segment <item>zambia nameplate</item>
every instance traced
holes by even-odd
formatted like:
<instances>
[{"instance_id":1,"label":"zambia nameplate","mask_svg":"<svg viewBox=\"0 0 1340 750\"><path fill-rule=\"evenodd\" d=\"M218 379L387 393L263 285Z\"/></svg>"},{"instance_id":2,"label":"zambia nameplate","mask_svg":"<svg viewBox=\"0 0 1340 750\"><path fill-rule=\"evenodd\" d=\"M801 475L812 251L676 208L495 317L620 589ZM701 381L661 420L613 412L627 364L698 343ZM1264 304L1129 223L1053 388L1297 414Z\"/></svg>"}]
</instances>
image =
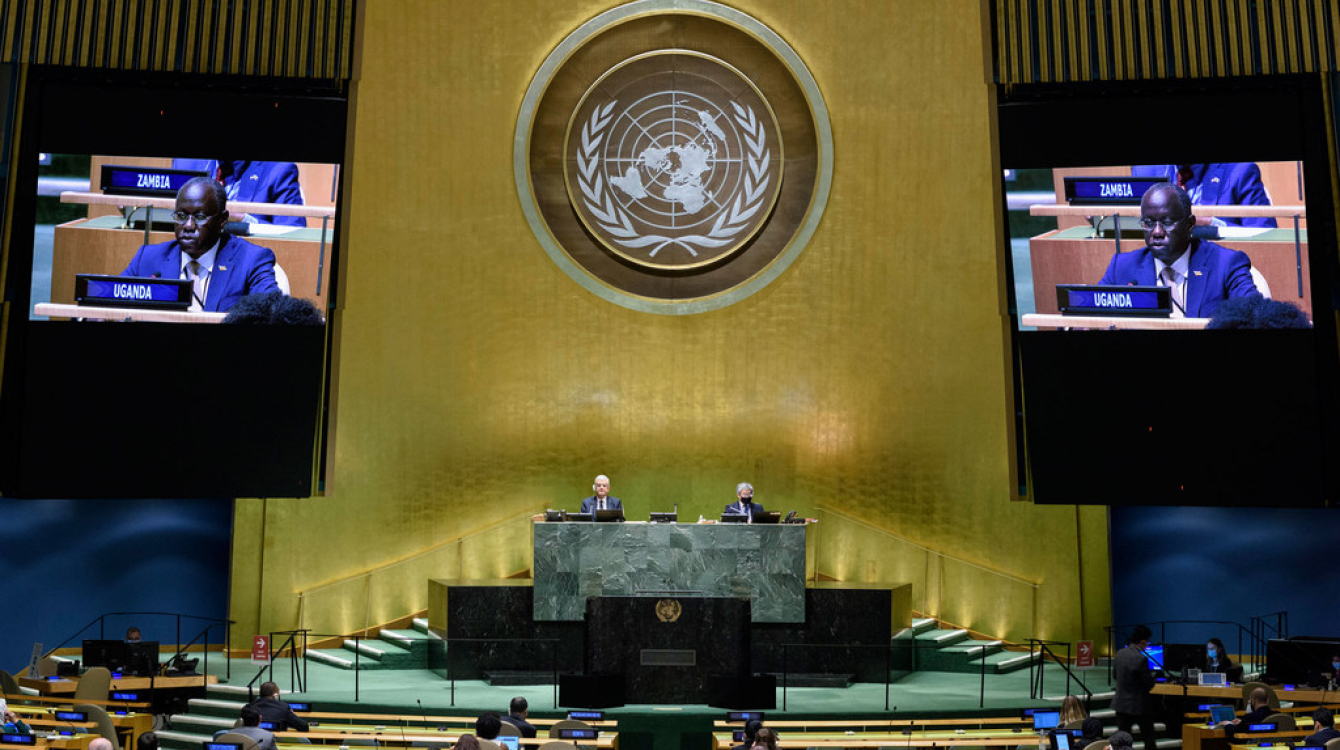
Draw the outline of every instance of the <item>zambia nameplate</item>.
<instances>
[{"instance_id":1,"label":"zambia nameplate","mask_svg":"<svg viewBox=\"0 0 1340 750\"><path fill-rule=\"evenodd\" d=\"M193 177L204 176L204 172L192 170L114 165L102 165L100 187L104 193L114 195L174 197L183 185Z\"/></svg>"},{"instance_id":2,"label":"zambia nameplate","mask_svg":"<svg viewBox=\"0 0 1340 750\"><path fill-rule=\"evenodd\" d=\"M1056 285L1059 312L1065 315L1167 317L1171 314L1170 288L1157 286L1079 285Z\"/></svg>"},{"instance_id":3,"label":"zambia nameplate","mask_svg":"<svg viewBox=\"0 0 1340 750\"><path fill-rule=\"evenodd\" d=\"M108 307L129 307L147 309L164 309L185 310L191 305L192 286L190 280L77 274L75 284L75 300L78 305Z\"/></svg>"},{"instance_id":4,"label":"zambia nameplate","mask_svg":"<svg viewBox=\"0 0 1340 750\"><path fill-rule=\"evenodd\" d=\"M1109 177L1093 176L1064 177L1065 196L1068 205L1138 205L1145 192L1152 186L1163 181L1156 178L1136 178L1128 176Z\"/></svg>"}]
</instances>

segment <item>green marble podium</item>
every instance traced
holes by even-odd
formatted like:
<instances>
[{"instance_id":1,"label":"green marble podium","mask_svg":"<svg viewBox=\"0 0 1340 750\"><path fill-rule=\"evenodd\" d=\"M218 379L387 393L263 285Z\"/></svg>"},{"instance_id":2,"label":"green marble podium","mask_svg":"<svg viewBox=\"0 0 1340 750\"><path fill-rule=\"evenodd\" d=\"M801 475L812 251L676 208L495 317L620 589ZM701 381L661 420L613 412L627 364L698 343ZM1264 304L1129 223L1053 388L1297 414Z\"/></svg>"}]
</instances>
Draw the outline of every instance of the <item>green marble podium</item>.
<instances>
[{"instance_id":1,"label":"green marble podium","mask_svg":"<svg viewBox=\"0 0 1340 750\"><path fill-rule=\"evenodd\" d=\"M805 525L690 524L541 522L534 524L534 617L536 621L582 621L588 596L656 596L663 595L750 598L753 623L803 623L805 619Z\"/></svg>"}]
</instances>

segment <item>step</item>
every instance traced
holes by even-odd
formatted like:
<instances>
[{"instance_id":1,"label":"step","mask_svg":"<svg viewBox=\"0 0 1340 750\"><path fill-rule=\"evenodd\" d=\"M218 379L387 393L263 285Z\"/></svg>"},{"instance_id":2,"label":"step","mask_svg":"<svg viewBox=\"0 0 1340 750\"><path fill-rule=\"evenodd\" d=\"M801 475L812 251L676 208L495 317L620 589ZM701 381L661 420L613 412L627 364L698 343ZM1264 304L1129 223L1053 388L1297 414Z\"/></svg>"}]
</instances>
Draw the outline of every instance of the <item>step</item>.
<instances>
[{"instance_id":1,"label":"step","mask_svg":"<svg viewBox=\"0 0 1340 750\"><path fill-rule=\"evenodd\" d=\"M554 675L553 671L527 670L493 670L485 672L483 676L486 684L493 686L551 685L554 683Z\"/></svg>"},{"instance_id":2,"label":"step","mask_svg":"<svg viewBox=\"0 0 1340 750\"><path fill-rule=\"evenodd\" d=\"M364 641L357 641L349 639L344 641L344 649L352 653L356 650L362 657L363 661L371 659L383 668L398 669L420 669L426 667L426 650L419 658L410 650L384 640Z\"/></svg>"},{"instance_id":3,"label":"step","mask_svg":"<svg viewBox=\"0 0 1340 750\"><path fill-rule=\"evenodd\" d=\"M1002 674L1029 668L1041 655L1026 653L1008 652L1004 651L987 657L988 671L994 670L995 674Z\"/></svg>"},{"instance_id":4,"label":"step","mask_svg":"<svg viewBox=\"0 0 1340 750\"><path fill-rule=\"evenodd\" d=\"M229 718L188 713L174 715L173 720L173 727L186 731L194 731L200 733L207 733L211 735L221 729L230 729L234 727L237 721L237 716Z\"/></svg>"},{"instance_id":5,"label":"step","mask_svg":"<svg viewBox=\"0 0 1340 750\"><path fill-rule=\"evenodd\" d=\"M414 618L411 623L414 630L424 634L430 634L429 624L427 618Z\"/></svg>"},{"instance_id":6,"label":"step","mask_svg":"<svg viewBox=\"0 0 1340 750\"><path fill-rule=\"evenodd\" d=\"M919 642L940 647L951 645L968 638L968 631L964 629L933 629L918 633L916 638Z\"/></svg>"},{"instance_id":7,"label":"step","mask_svg":"<svg viewBox=\"0 0 1340 750\"><path fill-rule=\"evenodd\" d=\"M207 695L226 695L239 697L245 701L249 700L252 692L254 691L258 693L258 689L254 687L249 689L245 684L233 684L215 683L207 686Z\"/></svg>"},{"instance_id":8,"label":"step","mask_svg":"<svg viewBox=\"0 0 1340 750\"><path fill-rule=\"evenodd\" d=\"M775 674L779 688L784 684L788 688L848 688L855 682L856 674L841 674L819 673L808 674L802 673L787 673L783 681L783 675Z\"/></svg>"},{"instance_id":9,"label":"step","mask_svg":"<svg viewBox=\"0 0 1340 750\"><path fill-rule=\"evenodd\" d=\"M195 734L174 729L170 730L159 730L155 732L162 748L173 748L179 750L197 750L202 746L202 742L213 739L212 734Z\"/></svg>"},{"instance_id":10,"label":"step","mask_svg":"<svg viewBox=\"0 0 1340 750\"><path fill-rule=\"evenodd\" d=\"M407 650L412 650L423 647L434 637L430 634L426 634L418 630L382 629L379 634L380 638Z\"/></svg>"},{"instance_id":11,"label":"step","mask_svg":"<svg viewBox=\"0 0 1340 750\"><path fill-rule=\"evenodd\" d=\"M188 700L188 711L193 714L219 716L230 716L235 717L239 715L242 707L246 705L244 701L225 700L206 698L193 698Z\"/></svg>"},{"instance_id":12,"label":"step","mask_svg":"<svg viewBox=\"0 0 1340 750\"><path fill-rule=\"evenodd\" d=\"M351 670L355 669L355 663L352 657L348 658L341 655L350 653L341 649L340 651L309 649L306 653L307 659L340 669ZM362 669L370 668L370 660L365 660L358 666Z\"/></svg>"},{"instance_id":13,"label":"step","mask_svg":"<svg viewBox=\"0 0 1340 750\"><path fill-rule=\"evenodd\" d=\"M936 628L937 624L936 620L932 618L914 618L911 625L911 629L916 635Z\"/></svg>"}]
</instances>

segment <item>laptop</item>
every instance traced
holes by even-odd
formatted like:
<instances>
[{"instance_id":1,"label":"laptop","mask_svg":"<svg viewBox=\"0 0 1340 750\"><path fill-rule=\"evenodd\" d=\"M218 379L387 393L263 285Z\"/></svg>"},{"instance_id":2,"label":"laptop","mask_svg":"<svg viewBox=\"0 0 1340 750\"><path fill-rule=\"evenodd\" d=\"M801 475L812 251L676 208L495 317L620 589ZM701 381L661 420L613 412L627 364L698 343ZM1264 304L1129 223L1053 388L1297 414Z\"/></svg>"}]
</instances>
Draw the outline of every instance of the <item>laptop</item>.
<instances>
[{"instance_id":1,"label":"laptop","mask_svg":"<svg viewBox=\"0 0 1340 750\"><path fill-rule=\"evenodd\" d=\"M521 738L518 736L498 736L493 741L507 750L521 750L520 742Z\"/></svg>"},{"instance_id":2,"label":"laptop","mask_svg":"<svg viewBox=\"0 0 1340 750\"><path fill-rule=\"evenodd\" d=\"M620 508L618 509L607 509L594 511L594 521L599 522L618 522L624 519L624 511Z\"/></svg>"},{"instance_id":3,"label":"laptop","mask_svg":"<svg viewBox=\"0 0 1340 750\"><path fill-rule=\"evenodd\" d=\"M1235 712L1233 706L1223 705L1210 706L1210 717L1209 724L1216 725L1228 721L1232 721L1235 717Z\"/></svg>"},{"instance_id":4,"label":"laptop","mask_svg":"<svg viewBox=\"0 0 1340 750\"><path fill-rule=\"evenodd\" d=\"M1036 710L1032 715L1034 730L1043 730L1054 729L1058 727L1060 723L1060 714L1059 710Z\"/></svg>"}]
</instances>

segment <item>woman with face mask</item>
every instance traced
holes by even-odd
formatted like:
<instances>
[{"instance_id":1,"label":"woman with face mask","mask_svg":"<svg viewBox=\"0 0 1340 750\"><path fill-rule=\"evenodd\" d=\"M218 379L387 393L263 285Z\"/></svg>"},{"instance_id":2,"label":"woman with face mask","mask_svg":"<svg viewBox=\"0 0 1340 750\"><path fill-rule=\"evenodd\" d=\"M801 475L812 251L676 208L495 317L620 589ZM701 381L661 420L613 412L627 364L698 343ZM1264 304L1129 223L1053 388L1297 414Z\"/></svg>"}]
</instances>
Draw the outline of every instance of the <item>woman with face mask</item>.
<instances>
[{"instance_id":1,"label":"woman with face mask","mask_svg":"<svg viewBox=\"0 0 1340 750\"><path fill-rule=\"evenodd\" d=\"M1222 641L1217 638L1211 638L1207 640L1206 653L1206 661L1202 671L1224 673L1234 666L1232 661L1227 655Z\"/></svg>"}]
</instances>

